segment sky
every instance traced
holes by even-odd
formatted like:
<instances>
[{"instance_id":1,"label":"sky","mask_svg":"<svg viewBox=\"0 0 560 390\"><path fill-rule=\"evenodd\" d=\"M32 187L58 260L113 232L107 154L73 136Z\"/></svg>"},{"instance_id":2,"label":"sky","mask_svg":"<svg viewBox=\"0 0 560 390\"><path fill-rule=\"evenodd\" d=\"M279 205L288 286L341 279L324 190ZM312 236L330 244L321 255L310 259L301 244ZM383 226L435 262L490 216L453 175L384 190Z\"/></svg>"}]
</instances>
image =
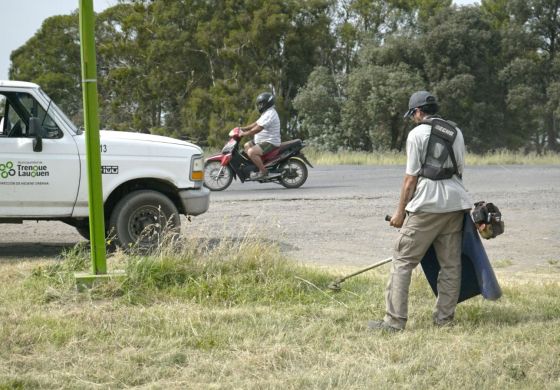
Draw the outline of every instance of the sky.
<instances>
[{"instance_id":1,"label":"sky","mask_svg":"<svg viewBox=\"0 0 560 390\"><path fill-rule=\"evenodd\" d=\"M21 46L34 35L41 26L43 21L50 16L69 14L79 8L79 0L0 0L2 19L0 23L0 79L7 79L10 63L10 53ZM94 10L100 12L107 8L117 4L117 0L93 0Z\"/></svg>"},{"instance_id":2,"label":"sky","mask_svg":"<svg viewBox=\"0 0 560 390\"><path fill-rule=\"evenodd\" d=\"M2 15L2 21L0 24L0 45L0 79L7 79L10 63L10 53L21 46L36 33L41 26L43 21L50 16L69 14L79 7L79 0L0 0ZM94 8L95 12L100 12L107 8L116 4L118 0L93 0ZM465 5L479 3L479 1L471 0L455 0L454 3L458 5Z\"/></svg>"}]
</instances>

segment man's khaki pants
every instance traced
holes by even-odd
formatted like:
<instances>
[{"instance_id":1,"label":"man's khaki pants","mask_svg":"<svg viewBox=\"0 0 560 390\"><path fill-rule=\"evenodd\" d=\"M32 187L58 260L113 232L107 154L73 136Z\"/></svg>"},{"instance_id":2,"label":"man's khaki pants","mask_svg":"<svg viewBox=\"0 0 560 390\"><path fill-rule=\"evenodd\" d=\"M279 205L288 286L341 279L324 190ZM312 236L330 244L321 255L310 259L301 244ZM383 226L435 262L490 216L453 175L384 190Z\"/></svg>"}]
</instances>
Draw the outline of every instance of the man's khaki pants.
<instances>
[{"instance_id":1,"label":"man's khaki pants","mask_svg":"<svg viewBox=\"0 0 560 390\"><path fill-rule=\"evenodd\" d=\"M400 235L395 245L390 278L386 290L386 313L384 321L395 328L404 329L408 316L408 297L412 271L418 265L429 248L433 243L440 267L441 267L437 282L438 294L433 318L435 323L441 324L453 319L460 291L461 275L461 258L462 232L464 211L443 213L427 213L423 212L409 213L400 231Z\"/></svg>"}]
</instances>

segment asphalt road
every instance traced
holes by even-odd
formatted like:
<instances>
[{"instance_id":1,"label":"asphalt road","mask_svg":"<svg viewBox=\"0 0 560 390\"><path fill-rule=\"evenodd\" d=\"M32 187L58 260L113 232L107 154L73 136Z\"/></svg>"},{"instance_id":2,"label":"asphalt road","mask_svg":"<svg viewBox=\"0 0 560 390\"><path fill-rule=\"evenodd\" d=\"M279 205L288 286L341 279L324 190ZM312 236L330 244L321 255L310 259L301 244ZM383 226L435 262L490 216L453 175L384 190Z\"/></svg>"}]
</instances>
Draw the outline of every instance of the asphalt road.
<instances>
[{"instance_id":1,"label":"asphalt road","mask_svg":"<svg viewBox=\"0 0 560 390\"><path fill-rule=\"evenodd\" d=\"M287 256L300 262L344 266L362 266L390 256L397 233L382 219L395 209L405 167L334 166L310 168L308 181L300 189L290 190L275 184L241 183L235 182L225 191L212 193L210 211L185 223L182 233L203 239L221 240L225 237L260 237L279 247ZM502 211L506 226L506 234L485 242L486 251L498 270L515 271L560 272L560 230L558 226L560 203L560 166L508 166L473 167L466 170L464 181L474 201L483 200L494 202ZM62 250L82 240L72 227L56 222L27 222L22 225L0 225L0 260L39 259L56 257Z\"/></svg>"},{"instance_id":2,"label":"asphalt road","mask_svg":"<svg viewBox=\"0 0 560 390\"><path fill-rule=\"evenodd\" d=\"M398 166L375 167L367 166L332 166L326 167L309 168L309 178L302 188L294 190L285 189L277 185L253 183L249 182L242 184L236 180L225 192L212 192L212 199L216 201L279 199L333 199L345 197L371 197L386 193L398 193L403 177L404 167ZM527 191L560 190L560 166L482 166L467 168L464 177L464 183L467 188L474 198L496 193L509 193L514 194Z\"/></svg>"}]
</instances>

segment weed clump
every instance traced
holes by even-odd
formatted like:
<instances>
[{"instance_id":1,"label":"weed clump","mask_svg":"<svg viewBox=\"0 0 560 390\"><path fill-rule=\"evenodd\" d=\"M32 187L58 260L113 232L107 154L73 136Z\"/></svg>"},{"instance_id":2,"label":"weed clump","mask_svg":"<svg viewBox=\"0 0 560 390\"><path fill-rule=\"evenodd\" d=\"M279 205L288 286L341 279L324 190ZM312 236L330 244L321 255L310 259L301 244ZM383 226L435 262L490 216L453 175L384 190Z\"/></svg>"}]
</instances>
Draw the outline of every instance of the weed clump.
<instances>
[{"instance_id":1,"label":"weed clump","mask_svg":"<svg viewBox=\"0 0 560 390\"><path fill-rule=\"evenodd\" d=\"M126 252L116 251L108 260L112 267L124 269L126 274L124 278L97 285L88 293L94 298L124 297L129 303L145 303L160 299L180 298L201 304L219 304L227 306L254 302L265 304L284 302L303 302L316 299L322 295L308 293L318 289L317 285L326 286L332 278L330 274L291 262L282 255L276 245L257 239L230 239L201 241L170 235L164 239L160 245L147 253L145 249L132 248ZM73 289L74 272L86 270L89 262L89 252L83 247L77 247L63 254L61 261L44 267L38 267L32 273L34 278L43 280L45 287L45 301L52 301L63 296L59 289Z\"/></svg>"}]
</instances>

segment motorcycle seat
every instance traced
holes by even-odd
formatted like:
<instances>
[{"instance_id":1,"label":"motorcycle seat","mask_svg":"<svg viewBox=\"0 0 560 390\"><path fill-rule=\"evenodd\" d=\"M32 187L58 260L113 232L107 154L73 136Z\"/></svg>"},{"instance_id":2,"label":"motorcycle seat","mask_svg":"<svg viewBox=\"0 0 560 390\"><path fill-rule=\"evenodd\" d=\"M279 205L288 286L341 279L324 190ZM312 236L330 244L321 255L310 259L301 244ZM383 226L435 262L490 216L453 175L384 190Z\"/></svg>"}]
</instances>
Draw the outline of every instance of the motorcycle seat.
<instances>
[{"instance_id":1,"label":"motorcycle seat","mask_svg":"<svg viewBox=\"0 0 560 390\"><path fill-rule=\"evenodd\" d=\"M301 147L303 143L301 139L294 139L296 140L292 140L281 143L279 146L273 149L264 155L263 156L263 161L269 161L273 159L285 150L293 146L297 146Z\"/></svg>"},{"instance_id":2,"label":"motorcycle seat","mask_svg":"<svg viewBox=\"0 0 560 390\"><path fill-rule=\"evenodd\" d=\"M278 148L281 152L282 151L292 146L296 145L301 146L302 142L302 140L300 139L294 139L296 140L287 141L280 144Z\"/></svg>"}]
</instances>

